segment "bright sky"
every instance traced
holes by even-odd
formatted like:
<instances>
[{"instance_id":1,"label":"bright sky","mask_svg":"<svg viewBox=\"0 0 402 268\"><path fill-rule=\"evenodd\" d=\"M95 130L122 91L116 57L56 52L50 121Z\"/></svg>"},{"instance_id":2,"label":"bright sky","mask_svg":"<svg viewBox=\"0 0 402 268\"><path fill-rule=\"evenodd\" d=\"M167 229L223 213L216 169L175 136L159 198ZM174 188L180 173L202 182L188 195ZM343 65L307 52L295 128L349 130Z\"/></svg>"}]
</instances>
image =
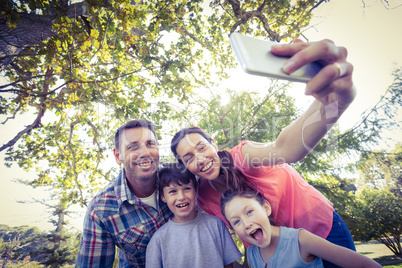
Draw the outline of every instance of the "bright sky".
<instances>
[{"instance_id":1,"label":"bright sky","mask_svg":"<svg viewBox=\"0 0 402 268\"><path fill-rule=\"evenodd\" d=\"M348 49L349 55L348 59L354 66L354 81L358 91L358 97L339 121L341 129L351 128L360 118L361 113L373 107L384 93L393 80L391 73L397 67L402 65L402 53L400 47L402 43L402 36L399 29L402 24L402 7L388 10L382 5L380 0L332 0L328 3L324 3L316 11L312 25L315 26L304 33L311 42L326 38L331 39L338 45L344 46ZM16 202L26 200L47 198L47 193L39 189L35 189L12 182L14 178L27 178L28 174L24 173L18 167L7 168L2 164L0 168L1 179L0 184L0 224L6 224L12 226L26 225L37 226L48 231L55 228L47 222L50 217L50 212L46 211L43 205L35 204L21 204ZM255 86L263 90L267 79L249 75L238 69L231 80L227 82L227 86L242 88L250 88L250 83L255 80ZM294 84L295 95L299 104L305 106L311 99L304 96L302 84ZM77 213L72 215L71 226L76 230L81 230L84 210L76 208ZM0 142L5 143L13 134L2 132ZM388 1L392 7L402 4L402 0ZM402 142L402 131L393 134L394 138ZM1 162L5 154L1 152L0 156ZM18 124L25 125L24 121L19 121ZM365 1L365 8L362 7Z\"/></svg>"}]
</instances>

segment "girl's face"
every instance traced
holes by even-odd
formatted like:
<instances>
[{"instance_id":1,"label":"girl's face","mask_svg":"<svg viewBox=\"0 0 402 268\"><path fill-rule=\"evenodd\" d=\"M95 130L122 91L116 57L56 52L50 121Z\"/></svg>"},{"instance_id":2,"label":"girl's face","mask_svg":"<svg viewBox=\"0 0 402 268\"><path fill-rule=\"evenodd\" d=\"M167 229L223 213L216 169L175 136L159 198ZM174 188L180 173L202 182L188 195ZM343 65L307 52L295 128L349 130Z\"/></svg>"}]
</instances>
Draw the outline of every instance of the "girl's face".
<instances>
[{"instance_id":1,"label":"girl's face","mask_svg":"<svg viewBox=\"0 0 402 268\"><path fill-rule=\"evenodd\" d=\"M176 151L179 157L191 173L199 177L210 180L214 180L218 177L220 169L220 161L219 157L217 153L217 147L215 143L211 143L198 133L192 133L186 135L178 144Z\"/></svg>"},{"instance_id":2,"label":"girl's face","mask_svg":"<svg viewBox=\"0 0 402 268\"><path fill-rule=\"evenodd\" d=\"M265 248L271 244L272 229L268 217L271 213L271 207L267 201L263 206L254 198L248 198L237 196L230 201L224 207L226 218L238 236L242 239L261 248Z\"/></svg>"}]
</instances>

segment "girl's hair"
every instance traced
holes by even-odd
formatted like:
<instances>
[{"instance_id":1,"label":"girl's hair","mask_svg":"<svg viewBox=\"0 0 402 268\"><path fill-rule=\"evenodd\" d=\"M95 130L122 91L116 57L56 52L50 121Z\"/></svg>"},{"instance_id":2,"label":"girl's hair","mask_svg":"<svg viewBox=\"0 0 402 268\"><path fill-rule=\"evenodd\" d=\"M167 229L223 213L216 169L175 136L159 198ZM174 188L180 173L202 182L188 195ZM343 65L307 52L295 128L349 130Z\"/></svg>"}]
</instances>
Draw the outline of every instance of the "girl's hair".
<instances>
[{"instance_id":1,"label":"girl's hair","mask_svg":"<svg viewBox=\"0 0 402 268\"><path fill-rule=\"evenodd\" d=\"M229 190L241 187L244 183L245 178L243 174L235 167L231 154L227 151L223 150L224 151L218 151L218 155L220 159L220 168L219 177L223 178L224 186L223 184L224 189ZM177 153L177 148L178 144L185 136L189 134L196 133L200 135L204 138L210 143L212 143L212 138L207 134L199 127L188 127L190 128L185 128L177 132L173 137L171 143L171 150L175 157L179 163L183 163Z\"/></svg>"},{"instance_id":2,"label":"girl's hair","mask_svg":"<svg viewBox=\"0 0 402 268\"><path fill-rule=\"evenodd\" d=\"M159 191L162 196L163 194L163 189L170 186L172 184L181 186L181 185L190 183L191 181L196 191L198 187L198 183L195 176L182 164L178 163L165 163L163 167L159 172Z\"/></svg>"},{"instance_id":3,"label":"girl's hair","mask_svg":"<svg viewBox=\"0 0 402 268\"><path fill-rule=\"evenodd\" d=\"M268 201L261 193L254 189L248 186L244 185L245 186L240 188L229 190L222 194L220 201L220 205L222 214L225 218L227 220L225 213L225 208L228 203L235 197L241 197L250 199L254 199L262 206ZM270 217L268 217L272 225L276 225L271 217Z\"/></svg>"}]
</instances>

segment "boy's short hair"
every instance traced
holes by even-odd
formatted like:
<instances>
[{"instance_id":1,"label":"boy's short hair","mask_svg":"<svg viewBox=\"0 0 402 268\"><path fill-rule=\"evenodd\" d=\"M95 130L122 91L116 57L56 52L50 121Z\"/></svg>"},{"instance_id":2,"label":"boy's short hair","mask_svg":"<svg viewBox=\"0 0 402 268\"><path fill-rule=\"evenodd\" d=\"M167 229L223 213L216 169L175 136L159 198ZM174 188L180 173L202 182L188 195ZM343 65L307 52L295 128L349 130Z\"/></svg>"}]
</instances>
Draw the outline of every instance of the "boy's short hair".
<instances>
[{"instance_id":1,"label":"boy's short hair","mask_svg":"<svg viewBox=\"0 0 402 268\"><path fill-rule=\"evenodd\" d=\"M190 172L183 164L179 163L165 163L159 172L159 191L162 196L163 194L163 189L170 186L172 184L178 185L180 186L192 182L196 191L198 188L198 183L195 175Z\"/></svg>"}]
</instances>

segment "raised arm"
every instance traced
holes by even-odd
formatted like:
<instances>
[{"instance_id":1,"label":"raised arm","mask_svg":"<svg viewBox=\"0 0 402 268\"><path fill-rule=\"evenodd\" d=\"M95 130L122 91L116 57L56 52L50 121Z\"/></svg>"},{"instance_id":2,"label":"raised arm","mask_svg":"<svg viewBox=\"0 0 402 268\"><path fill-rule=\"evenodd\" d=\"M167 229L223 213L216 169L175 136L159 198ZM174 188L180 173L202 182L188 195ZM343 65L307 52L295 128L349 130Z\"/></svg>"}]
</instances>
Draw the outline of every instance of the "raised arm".
<instances>
[{"instance_id":1,"label":"raised arm","mask_svg":"<svg viewBox=\"0 0 402 268\"><path fill-rule=\"evenodd\" d=\"M242 150L244 158L258 165L273 165L286 162L287 163L297 162L306 156L325 135L336 122L354 99L356 94L356 91L352 81L353 66L346 61L347 51L344 47L337 47L332 41L328 40L312 43L305 43L298 40L292 44L280 45L272 47L272 52L278 55L287 56L292 56L284 65L283 70L287 73L291 73L309 62L319 61L324 67L315 77L306 84L305 94L313 96L315 100L307 110L302 115L283 130L275 141L270 143L249 143L243 146Z\"/></svg>"}]
</instances>

